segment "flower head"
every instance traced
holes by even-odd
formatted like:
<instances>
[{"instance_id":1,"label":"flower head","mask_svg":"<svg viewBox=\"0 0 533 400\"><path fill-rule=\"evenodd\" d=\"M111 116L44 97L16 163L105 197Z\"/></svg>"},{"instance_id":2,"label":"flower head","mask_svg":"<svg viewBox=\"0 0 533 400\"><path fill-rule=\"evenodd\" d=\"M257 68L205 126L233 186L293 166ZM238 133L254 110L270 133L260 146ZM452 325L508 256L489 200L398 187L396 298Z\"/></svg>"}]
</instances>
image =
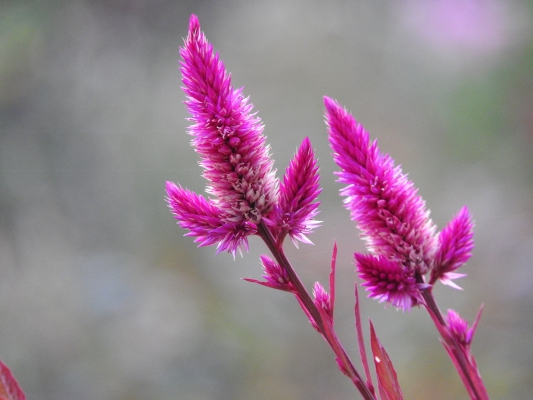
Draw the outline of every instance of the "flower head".
<instances>
[{"instance_id":1,"label":"flower head","mask_svg":"<svg viewBox=\"0 0 533 400\"><path fill-rule=\"evenodd\" d=\"M318 213L319 202L315 201L321 191L319 184L319 179L318 168L310 140L306 137L295 155L286 171L284 178L280 185L280 191L279 202L275 209L272 220L269 224L273 226L278 232L279 240L283 240L283 238L287 233L291 238L293 242L297 247L297 240L307 243L311 243L307 236L316 227L321 223L313 219Z\"/></svg>"},{"instance_id":2,"label":"flower head","mask_svg":"<svg viewBox=\"0 0 533 400\"><path fill-rule=\"evenodd\" d=\"M183 59L180 63L183 76L184 91L187 96L185 103L192 116L189 132L193 137L192 143L201 159L200 164L204 170L203 175L209 182L205 191L214 197L206 199L172 184L167 184L167 192L170 206L181 226L190 230L189 235L196 236L202 246L218 242L219 251L226 250L235 254L236 250L248 249L247 236L256 234L256 224L271 213L278 196L278 185L263 130L261 122L252 110L252 106L242 94L242 89L233 89L231 79L218 55L201 30L198 18L193 14L190 19L188 35L179 53Z\"/></svg>"},{"instance_id":3,"label":"flower head","mask_svg":"<svg viewBox=\"0 0 533 400\"><path fill-rule=\"evenodd\" d=\"M396 307L407 311L413 306L417 305L423 301L420 290L426 287L426 285L417 283L413 271L404 269L398 262L390 260L383 256L377 256L355 253L356 267L360 278L365 282L361 285L366 287L370 297L375 298L382 302L386 301L392 304Z\"/></svg>"},{"instance_id":4,"label":"flower head","mask_svg":"<svg viewBox=\"0 0 533 400\"><path fill-rule=\"evenodd\" d=\"M327 126L334 159L341 169L337 174L340 182L348 184L340 193L346 197L345 205L351 212L352 218L356 220L369 249L372 253L383 256L397 263L408 272L413 271L423 275L430 269L436 248L435 227L429 217L429 212L413 184L395 163L390 156L381 154L376 141L370 142L368 133L350 114L335 101L326 97L325 101Z\"/></svg>"},{"instance_id":5,"label":"flower head","mask_svg":"<svg viewBox=\"0 0 533 400\"><path fill-rule=\"evenodd\" d=\"M239 223L246 221L256 223L269 214L277 198L277 182L272 168L273 162L270 157L269 148L265 143L261 121L252 111L253 107L242 94L242 88L234 89L231 84L231 79L218 55L201 30L198 18L193 14L190 19L188 36L180 53L183 59L181 66L184 85L183 89L187 96L186 105L192 115L189 133L194 137L192 143L201 158L200 164L204 169L203 175L210 182L206 192L216 196L215 204L223 213L223 220Z\"/></svg>"}]
</instances>

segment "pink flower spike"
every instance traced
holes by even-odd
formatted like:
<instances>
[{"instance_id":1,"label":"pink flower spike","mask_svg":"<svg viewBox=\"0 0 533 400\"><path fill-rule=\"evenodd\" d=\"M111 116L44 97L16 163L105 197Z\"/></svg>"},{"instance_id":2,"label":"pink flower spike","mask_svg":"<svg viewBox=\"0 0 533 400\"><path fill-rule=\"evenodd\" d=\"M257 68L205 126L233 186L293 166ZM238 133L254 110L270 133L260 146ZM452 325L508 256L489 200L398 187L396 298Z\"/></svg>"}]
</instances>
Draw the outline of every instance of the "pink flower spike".
<instances>
[{"instance_id":1,"label":"pink flower spike","mask_svg":"<svg viewBox=\"0 0 533 400\"><path fill-rule=\"evenodd\" d=\"M423 302L423 299L420 291L428 285L418 284L414 275L414 271L406 271L401 265L382 256L377 256L355 253L356 266L359 276L364 282L363 285L369 293L369 297L375 298L382 302L386 301L396 307L406 311Z\"/></svg>"},{"instance_id":2,"label":"pink flower spike","mask_svg":"<svg viewBox=\"0 0 533 400\"><path fill-rule=\"evenodd\" d=\"M268 216L277 200L278 186L265 137L262 133L263 127L260 120L253 111L253 107L243 95L242 89L233 89L230 75L202 31L197 17L193 14L190 19L189 33L180 52L182 58L181 69L183 76L184 91L187 96L185 103L192 116L189 132L193 137L192 143L201 159L200 165L204 168L203 176L210 182L206 192L215 196L214 204L221 212L222 221L240 224L247 221L257 224L264 217Z\"/></svg>"},{"instance_id":3,"label":"pink flower spike","mask_svg":"<svg viewBox=\"0 0 533 400\"><path fill-rule=\"evenodd\" d=\"M313 292L315 299L314 303L318 308L322 309L329 318L331 324L333 320L333 314L331 304L330 296L319 282L315 282L314 289L313 287Z\"/></svg>"},{"instance_id":4,"label":"pink flower spike","mask_svg":"<svg viewBox=\"0 0 533 400\"><path fill-rule=\"evenodd\" d=\"M453 273L459 268L466 263L471 256L474 245L473 234L473 222L467 208L463 207L459 212L447 225L441 232L439 236L439 245L438 250L435 256L435 263L431 275L430 284L434 284L438 280L447 285L457 288L460 288L451 281L466 275L464 274Z\"/></svg>"},{"instance_id":5,"label":"pink flower spike","mask_svg":"<svg viewBox=\"0 0 533 400\"><path fill-rule=\"evenodd\" d=\"M341 169L338 181L348 185L340 193L346 197L345 206L351 211L352 219L356 220L369 249L375 255L382 255L399 263L406 269L423 275L431 268L434 254L437 247L437 240L435 236L435 227L429 217L429 212L425 207L425 202L418 194L413 184L395 163L390 156L381 154L376 141L370 142L368 133L345 109L332 99L325 97L326 119L330 143L335 161Z\"/></svg>"},{"instance_id":6,"label":"pink flower spike","mask_svg":"<svg viewBox=\"0 0 533 400\"><path fill-rule=\"evenodd\" d=\"M255 226L249 223L240 224L230 223L226 223L221 220L221 211L210 201L199 195L171 182L166 182L166 188L168 197L167 200L171 210L181 227L190 231L185 235L196 237L195 242L198 242L200 247L218 243L218 252L223 251L229 251L235 256L237 249L242 255L242 250L248 250L247 236L251 235L256 233Z\"/></svg>"},{"instance_id":7,"label":"pink flower spike","mask_svg":"<svg viewBox=\"0 0 533 400\"><path fill-rule=\"evenodd\" d=\"M297 248L298 246L297 241L310 244L312 243L307 236L311 233L313 229L320 225L320 221L313 220L318 213L317 209L320 203L316 201L321 190L319 186L319 170L309 138L306 137L290 163L287 169L280 187L279 203L274 214L274 220L268 223L277 230L280 242L288 234Z\"/></svg>"},{"instance_id":8,"label":"pink flower spike","mask_svg":"<svg viewBox=\"0 0 533 400\"><path fill-rule=\"evenodd\" d=\"M264 281L260 281L250 278L244 278L246 281L255 283L278 290L287 291L292 293L296 293L296 291L292 284L286 271L277 263L265 255L261 255L260 258L263 265L263 269L265 273L262 277L266 280Z\"/></svg>"}]
</instances>

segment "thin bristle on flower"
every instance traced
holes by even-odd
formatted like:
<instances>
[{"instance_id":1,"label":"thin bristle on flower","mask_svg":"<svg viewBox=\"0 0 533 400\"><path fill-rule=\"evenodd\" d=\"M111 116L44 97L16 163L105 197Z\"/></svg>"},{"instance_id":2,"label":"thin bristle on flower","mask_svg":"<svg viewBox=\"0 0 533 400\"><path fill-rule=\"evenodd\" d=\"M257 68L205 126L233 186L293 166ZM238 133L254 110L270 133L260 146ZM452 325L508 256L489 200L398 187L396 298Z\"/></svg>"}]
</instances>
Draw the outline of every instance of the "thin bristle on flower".
<instances>
[{"instance_id":1,"label":"thin bristle on flower","mask_svg":"<svg viewBox=\"0 0 533 400\"><path fill-rule=\"evenodd\" d=\"M287 233L297 247L297 240L302 242L312 244L307 236L311 233L313 229L320 225L320 221L313 220L318 213L318 207L320 203L316 201L321 190L319 186L319 170L309 138L306 137L290 163L287 169L280 187L279 201L273 214L275 216L268 223L277 230L281 241Z\"/></svg>"},{"instance_id":2,"label":"thin bristle on flower","mask_svg":"<svg viewBox=\"0 0 533 400\"><path fill-rule=\"evenodd\" d=\"M340 193L346 197L345 206L350 210L352 217L357 222L370 251L377 255L382 255L398 263L406 269L423 275L431 268L436 246L435 228L429 217L429 212L413 184L395 163L390 156L381 154L376 141L370 142L368 133L349 113L334 100L325 97L326 119L333 156L335 161L341 169L338 181L347 185Z\"/></svg>"},{"instance_id":3,"label":"thin bristle on flower","mask_svg":"<svg viewBox=\"0 0 533 400\"><path fill-rule=\"evenodd\" d=\"M193 137L192 143L201 158L200 164L204 169L203 176L210 182L206 192L215 196L214 203L222 212L221 218L227 222L240 223L247 221L258 223L262 218L269 215L276 201L278 193L277 182L265 137L262 133L263 127L260 120L253 111L253 107L242 94L242 89L233 89L230 76L227 72L223 63L201 30L197 17L193 15L190 20L189 33L180 52L183 59L181 63L181 71L183 75L183 89L187 96L185 103L192 116L189 132Z\"/></svg>"}]
</instances>

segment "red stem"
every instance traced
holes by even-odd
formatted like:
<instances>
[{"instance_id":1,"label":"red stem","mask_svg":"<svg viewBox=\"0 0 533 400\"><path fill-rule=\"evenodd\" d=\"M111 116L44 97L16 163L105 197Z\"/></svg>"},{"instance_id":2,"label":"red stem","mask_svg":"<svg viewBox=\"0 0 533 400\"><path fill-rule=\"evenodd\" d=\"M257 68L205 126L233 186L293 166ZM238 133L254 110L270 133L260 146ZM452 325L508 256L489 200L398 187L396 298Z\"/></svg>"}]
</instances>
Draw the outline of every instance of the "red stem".
<instances>
[{"instance_id":1,"label":"red stem","mask_svg":"<svg viewBox=\"0 0 533 400\"><path fill-rule=\"evenodd\" d=\"M473 400L489 400L489 398L483 382L479 376L477 369L468 361L468 355L464 353L465 348L461 346L457 339L450 335L446 336L442 334L441 329L446 329L447 325L437 304L432 293L432 287L430 287L421 291L426 304L425 305L429 313L433 315L433 320L435 324L439 323L441 327L437 326L437 329L445 343L454 349L453 353L457 362L455 365L461 369L462 376L465 378L464 383L468 385L469 393L471 393ZM424 283L423 277L417 274L417 283Z\"/></svg>"},{"instance_id":2,"label":"red stem","mask_svg":"<svg viewBox=\"0 0 533 400\"><path fill-rule=\"evenodd\" d=\"M283 251L281 243L277 243L267 225L262 220L257 226L259 235L266 244L274 257L279 264L287 273L291 282L295 288L302 305L313 319L316 325L318 330L323 336L338 357L339 361L344 366L344 371L353 382L360 392L365 400L376 400L375 396L363 381L355 368L336 335L328 319L322 317L313 300L303 285Z\"/></svg>"}]
</instances>

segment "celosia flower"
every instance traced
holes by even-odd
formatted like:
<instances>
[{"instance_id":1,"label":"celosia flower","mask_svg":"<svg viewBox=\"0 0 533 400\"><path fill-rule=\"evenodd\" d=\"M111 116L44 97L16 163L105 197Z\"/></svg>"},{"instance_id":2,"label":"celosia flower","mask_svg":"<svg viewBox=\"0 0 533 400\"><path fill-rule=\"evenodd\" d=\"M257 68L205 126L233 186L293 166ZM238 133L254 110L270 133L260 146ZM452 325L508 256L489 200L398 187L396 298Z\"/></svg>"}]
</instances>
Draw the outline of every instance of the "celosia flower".
<instances>
[{"instance_id":1,"label":"celosia flower","mask_svg":"<svg viewBox=\"0 0 533 400\"><path fill-rule=\"evenodd\" d=\"M334 100L325 97L326 121L334 159L341 169L338 181L348 185L340 191L346 197L344 203L351 213L352 219L356 221L369 250L373 255L355 254L357 270L364 283L370 296L390 303L399 308L407 310L423 301L420 290L430 286L423 283L422 276L432 268L437 245L436 229L430 218L423 199L419 196L413 184L395 163L390 156L381 154L376 141L371 142L368 133L349 113Z\"/></svg>"},{"instance_id":2,"label":"celosia flower","mask_svg":"<svg viewBox=\"0 0 533 400\"><path fill-rule=\"evenodd\" d=\"M269 148L265 143L262 124L253 111L252 106L242 94L242 89L234 89L231 84L231 79L218 55L201 30L198 18L193 14L190 19L188 35L180 52L183 59L181 66L183 77L184 90L187 96L185 103L192 116L189 133L193 136L192 143L201 158L200 165L204 168L203 176L210 182L206 190L214 199L203 200L175 186L168 192L170 205L178 220L184 215L184 210L178 206L193 203L202 204L202 211L198 212L199 219L195 220L193 211L187 211L187 222L180 224L191 231L191 235L197 236L204 245L223 237L218 250L228 250L234 254L237 249L247 248L247 236L256 232L256 224L270 214L277 200L278 192L278 183L272 168L273 162L270 157ZM205 232L206 217L219 219L217 231L211 234ZM210 225L215 223L210 220Z\"/></svg>"},{"instance_id":3,"label":"celosia flower","mask_svg":"<svg viewBox=\"0 0 533 400\"><path fill-rule=\"evenodd\" d=\"M430 285L439 280L443 283L458 289L461 289L452 280L466 275L453 272L466 263L471 256L471 252L474 246L473 235L473 223L467 208L463 207L460 212L456 215L440 233L439 238L439 247L435 257L435 262L431 274Z\"/></svg>"},{"instance_id":4,"label":"celosia flower","mask_svg":"<svg viewBox=\"0 0 533 400\"><path fill-rule=\"evenodd\" d=\"M381 255L377 256L356 253L355 255L356 265L359 277L365 282L361 285L366 287L370 297L377 299L381 302L388 302L405 311L422 302L421 290L429 285L417 283L414 271L405 268L400 264Z\"/></svg>"},{"instance_id":5,"label":"celosia flower","mask_svg":"<svg viewBox=\"0 0 533 400\"><path fill-rule=\"evenodd\" d=\"M286 270L284 269L277 263L265 255L261 255L260 258L263 266L264 274L262 277L266 280L264 281L260 281L255 279L249 278L244 278L246 281L260 284L261 285L275 289L296 293L296 291L290 280Z\"/></svg>"},{"instance_id":6,"label":"celosia flower","mask_svg":"<svg viewBox=\"0 0 533 400\"><path fill-rule=\"evenodd\" d=\"M447 326L449 334L460 342L462 345L469 346L472 341L474 333L474 327L469 329L468 322L461 318L459 314L453 310L449 309L447 316Z\"/></svg>"},{"instance_id":7,"label":"celosia flower","mask_svg":"<svg viewBox=\"0 0 533 400\"><path fill-rule=\"evenodd\" d=\"M330 319L331 323L333 320L333 313L330 296L319 282L315 282L314 288L313 289L313 293L315 298L314 302L317 307L323 310Z\"/></svg>"},{"instance_id":8,"label":"celosia flower","mask_svg":"<svg viewBox=\"0 0 533 400\"><path fill-rule=\"evenodd\" d=\"M332 99L325 97L326 119L334 159L341 169L338 173L339 181L348 185L340 193L346 197L345 205L351 212L352 218L357 222L369 249L372 253L383 256L397 263L408 272L412 271L424 275L431 267L437 243L435 235L435 227L429 217L429 212L413 184L402 172L400 166L395 166L391 156L381 154L376 141L370 142L368 133L348 112Z\"/></svg>"},{"instance_id":9,"label":"celosia flower","mask_svg":"<svg viewBox=\"0 0 533 400\"><path fill-rule=\"evenodd\" d=\"M280 185L279 203L276 207L272 220L268 222L278 231L279 240L283 240L287 233L297 247L297 240L307 243L311 243L307 236L320 222L313 219L318 213L317 209L320 203L315 201L320 192L318 168L310 140L306 137L295 155L286 171L284 178Z\"/></svg>"}]
</instances>

